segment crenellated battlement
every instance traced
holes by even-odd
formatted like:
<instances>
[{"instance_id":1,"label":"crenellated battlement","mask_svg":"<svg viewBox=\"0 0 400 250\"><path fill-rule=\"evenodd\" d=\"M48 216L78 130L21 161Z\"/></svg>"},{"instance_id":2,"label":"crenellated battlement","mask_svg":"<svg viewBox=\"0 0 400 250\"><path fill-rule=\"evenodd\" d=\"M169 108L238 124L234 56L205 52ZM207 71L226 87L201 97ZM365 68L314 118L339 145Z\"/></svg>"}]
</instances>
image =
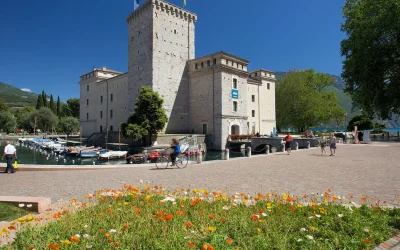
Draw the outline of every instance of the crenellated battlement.
<instances>
[{"instance_id":1,"label":"crenellated battlement","mask_svg":"<svg viewBox=\"0 0 400 250\"><path fill-rule=\"evenodd\" d=\"M197 15L184 9L172 4L167 2L163 0L148 0L143 3L134 11L129 15L128 16L126 20L128 24L148 11L149 8L155 8L172 16L174 16L183 20L191 22L196 22L197 20Z\"/></svg>"}]
</instances>

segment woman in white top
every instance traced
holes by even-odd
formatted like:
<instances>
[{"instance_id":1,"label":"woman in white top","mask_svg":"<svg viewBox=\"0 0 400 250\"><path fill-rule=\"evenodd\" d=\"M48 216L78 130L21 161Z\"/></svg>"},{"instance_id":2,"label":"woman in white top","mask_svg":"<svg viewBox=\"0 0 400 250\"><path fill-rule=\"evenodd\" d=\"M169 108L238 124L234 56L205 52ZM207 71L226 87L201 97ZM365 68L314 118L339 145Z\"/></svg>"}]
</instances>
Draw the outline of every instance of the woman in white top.
<instances>
[{"instance_id":1,"label":"woman in white top","mask_svg":"<svg viewBox=\"0 0 400 250\"><path fill-rule=\"evenodd\" d=\"M326 150L325 149L327 142L327 137L322 133L320 141L321 151L322 154L327 154Z\"/></svg>"}]
</instances>

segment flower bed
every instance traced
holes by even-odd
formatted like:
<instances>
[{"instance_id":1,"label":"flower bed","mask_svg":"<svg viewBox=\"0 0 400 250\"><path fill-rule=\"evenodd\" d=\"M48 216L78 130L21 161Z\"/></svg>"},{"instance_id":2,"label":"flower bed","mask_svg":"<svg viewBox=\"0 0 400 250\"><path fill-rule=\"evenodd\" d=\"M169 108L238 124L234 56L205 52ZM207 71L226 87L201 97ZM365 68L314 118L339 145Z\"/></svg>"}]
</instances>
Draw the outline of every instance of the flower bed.
<instances>
[{"instance_id":1,"label":"flower bed","mask_svg":"<svg viewBox=\"0 0 400 250\"><path fill-rule=\"evenodd\" d=\"M69 210L45 215L56 220L42 226L35 226L35 218L23 221L22 229L17 235L16 240L9 249L189 249L372 249L378 244L388 239L399 228L400 218L400 209L385 209L379 206L379 200L373 205L354 206L353 197L349 199L335 195L328 191L322 194L308 195L297 197L286 194L259 194L253 197L242 193L228 197L220 192L209 192L205 190L178 190L174 192L167 192L162 188L145 186L141 189L126 185L120 190L100 190L95 194L87 195L84 204L72 200ZM356 201L365 202L366 198L362 197Z\"/></svg>"}]
</instances>

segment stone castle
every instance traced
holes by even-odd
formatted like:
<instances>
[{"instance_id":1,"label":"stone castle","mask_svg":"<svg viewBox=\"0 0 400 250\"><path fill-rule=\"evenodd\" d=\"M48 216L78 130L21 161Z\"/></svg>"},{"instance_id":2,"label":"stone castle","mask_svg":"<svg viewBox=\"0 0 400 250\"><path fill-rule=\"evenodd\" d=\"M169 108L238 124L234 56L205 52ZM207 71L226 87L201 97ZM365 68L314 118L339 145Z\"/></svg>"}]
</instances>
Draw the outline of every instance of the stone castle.
<instances>
[{"instance_id":1,"label":"stone castle","mask_svg":"<svg viewBox=\"0 0 400 250\"><path fill-rule=\"evenodd\" d=\"M123 73L105 68L96 68L80 77L80 120L83 136L89 136L93 133L112 131L117 131L120 123L125 122L134 108L135 101L140 93L141 86L149 86L160 94L164 101L164 107L169 118L164 132L170 134L205 134L208 138L208 147L212 149L224 149L228 134L247 134L252 133L269 134L275 131L276 124L275 115L275 74L271 71L260 69L248 72L247 68L249 61L234 55L222 51L195 59L195 27L197 15L163 0L146 0L126 18L128 26L128 73Z\"/></svg>"}]
</instances>

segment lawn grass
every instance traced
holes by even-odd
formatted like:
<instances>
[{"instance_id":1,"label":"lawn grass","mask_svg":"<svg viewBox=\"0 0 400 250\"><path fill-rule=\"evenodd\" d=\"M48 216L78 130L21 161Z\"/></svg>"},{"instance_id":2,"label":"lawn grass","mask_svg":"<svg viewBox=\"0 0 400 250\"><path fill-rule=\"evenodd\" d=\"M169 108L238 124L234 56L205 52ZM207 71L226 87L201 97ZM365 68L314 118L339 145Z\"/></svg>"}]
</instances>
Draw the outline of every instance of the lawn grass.
<instances>
[{"instance_id":1,"label":"lawn grass","mask_svg":"<svg viewBox=\"0 0 400 250\"><path fill-rule=\"evenodd\" d=\"M22 220L24 229L17 233L17 239L8 249L88 249L212 249L372 249L378 244L388 239L400 229L400 209L386 209L379 206L380 200L371 205L354 206L354 201L366 202L367 197L357 199L337 196L329 191L320 194L306 195L298 197L287 194L259 194L253 197L243 194L228 196L219 192L210 193L205 190L180 190L168 192L159 187L152 188L148 187L141 189L126 185L123 189L114 191L110 190L101 191L87 196L85 203L78 203L73 199L68 210L45 215L58 220L39 226L30 223L37 220L32 218L27 222Z\"/></svg>"},{"instance_id":2,"label":"lawn grass","mask_svg":"<svg viewBox=\"0 0 400 250\"><path fill-rule=\"evenodd\" d=\"M25 215L25 210L8 203L0 202L0 221L11 221L17 219L17 218Z\"/></svg>"}]
</instances>

